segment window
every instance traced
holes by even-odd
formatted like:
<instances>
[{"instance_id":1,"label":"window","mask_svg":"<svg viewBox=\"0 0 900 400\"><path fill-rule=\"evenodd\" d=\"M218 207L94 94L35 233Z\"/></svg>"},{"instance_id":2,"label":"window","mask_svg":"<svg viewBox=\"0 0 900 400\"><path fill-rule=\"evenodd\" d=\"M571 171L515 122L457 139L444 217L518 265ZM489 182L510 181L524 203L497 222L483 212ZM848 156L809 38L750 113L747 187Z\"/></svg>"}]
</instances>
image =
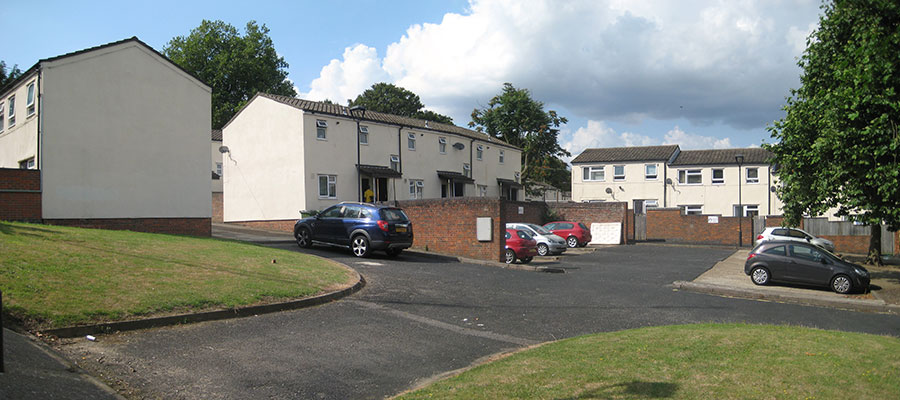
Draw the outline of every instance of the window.
<instances>
[{"instance_id":1,"label":"window","mask_svg":"<svg viewBox=\"0 0 900 400\"><path fill-rule=\"evenodd\" d=\"M447 142L446 138L442 137L440 137L439 140L439 152L442 154L446 154L446 146Z\"/></svg>"},{"instance_id":2,"label":"window","mask_svg":"<svg viewBox=\"0 0 900 400\"><path fill-rule=\"evenodd\" d=\"M790 245L791 251L794 257L810 261L817 262L821 260L822 254L818 251L809 247L796 245Z\"/></svg>"},{"instance_id":3,"label":"window","mask_svg":"<svg viewBox=\"0 0 900 400\"><path fill-rule=\"evenodd\" d=\"M678 170L678 182L681 184L702 184L702 175L700 169L693 170Z\"/></svg>"},{"instance_id":4,"label":"window","mask_svg":"<svg viewBox=\"0 0 900 400\"><path fill-rule=\"evenodd\" d=\"M698 205L685 205L687 206L683 206L685 216L686 215L698 215L702 214L702 206Z\"/></svg>"},{"instance_id":5,"label":"window","mask_svg":"<svg viewBox=\"0 0 900 400\"><path fill-rule=\"evenodd\" d=\"M658 173L657 164L646 164L645 167L645 179L648 180L656 180L658 176Z\"/></svg>"},{"instance_id":6,"label":"window","mask_svg":"<svg viewBox=\"0 0 900 400\"><path fill-rule=\"evenodd\" d=\"M339 205L327 209L320 214L321 217L327 219L342 218L345 206Z\"/></svg>"},{"instance_id":7,"label":"window","mask_svg":"<svg viewBox=\"0 0 900 400\"><path fill-rule=\"evenodd\" d=\"M16 122L15 117L15 96L11 96L8 100L8 127L11 127L10 128L14 126Z\"/></svg>"},{"instance_id":8,"label":"window","mask_svg":"<svg viewBox=\"0 0 900 400\"><path fill-rule=\"evenodd\" d=\"M782 256L786 256L786 251L785 246L777 246L766 250L762 252L770 255Z\"/></svg>"},{"instance_id":9,"label":"window","mask_svg":"<svg viewBox=\"0 0 900 400\"><path fill-rule=\"evenodd\" d=\"M747 168L746 171L746 183L751 184L755 184L759 183L758 170L758 168Z\"/></svg>"},{"instance_id":10,"label":"window","mask_svg":"<svg viewBox=\"0 0 900 400\"><path fill-rule=\"evenodd\" d=\"M34 157L30 157L30 158L23 160L19 162L19 168L22 169L34 169L35 167L35 159Z\"/></svg>"},{"instance_id":11,"label":"window","mask_svg":"<svg viewBox=\"0 0 900 400\"><path fill-rule=\"evenodd\" d=\"M221 178L223 175L223 164L219 162L216 162L216 172Z\"/></svg>"},{"instance_id":12,"label":"window","mask_svg":"<svg viewBox=\"0 0 900 400\"><path fill-rule=\"evenodd\" d=\"M424 190L424 181L420 180L409 180L409 191L410 199L422 199Z\"/></svg>"},{"instance_id":13,"label":"window","mask_svg":"<svg viewBox=\"0 0 900 400\"><path fill-rule=\"evenodd\" d=\"M482 160L483 156L483 147L482 145L478 145L476 149L476 159L478 160Z\"/></svg>"},{"instance_id":14,"label":"window","mask_svg":"<svg viewBox=\"0 0 900 400\"><path fill-rule=\"evenodd\" d=\"M614 170L614 181L624 181L625 179L625 166L623 165L615 165L613 166Z\"/></svg>"},{"instance_id":15,"label":"window","mask_svg":"<svg viewBox=\"0 0 900 400\"><path fill-rule=\"evenodd\" d=\"M470 164L466 163L464 163L463 166L463 175L464 175L471 178L471 168Z\"/></svg>"},{"instance_id":16,"label":"window","mask_svg":"<svg viewBox=\"0 0 900 400\"><path fill-rule=\"evenodd\" d=\"M522 175L522 173L518 171L516 171L515 178L517 183L519 180L519 179Z\"/></svg>"},{"instance_id":17,"label":"window","mask_svg":"<svg viewBox=\"0 0 900 400\"><path fill-rule=\"evenodd\" d=\"M365 126L360 126L359 129L359 143L362 144L366 145L368 144L368 140L369 132L367 127Z\"/></svg>"},{"instance_id":18,"label":"window","mask_svg":"<svg viewBox=\"0 0 900 400\"><path fill-rule=\"evenodd\" d=\"M398 155L391 155L390 158L390 168L398 172L400 171L400 160Z\"/></svg>"},{"instance_id":19,"label":"window","mask_svg":"<svg viewBox=\"0 0 900 400\"><path fill-rule=\"evenodd\" d=\"M487 186L485 185L477 185L478 189L479 197L486 197L487 195Z\"/></svg>"},{"instance_id":20,"label":"window","mask_svg":"<svg viewBox=\"0 0 900 400\"><path fill-rule=\"evenodd\" d=\"M27 113L26 111L27 116L32 116L35 112L35 83L31 82L27 87L26 107Z\"/></svg>"},{"instance_id":21,"label":"window","mask_svg":"<svg viewBox=\"0 0 900 400\"><path fill-rule=\"evenodd\" d=\"M711 183L714 184L724 184L724 170L720 168L718 169L712 169L712 178Z\"/></svg>"},{"instance_id":22,"label":"window","mask_svg":"<svg viewBox=\"0 0 900 400\"><path fill-rule=\"evenodd\" d=\"M416 138L415 133L408 133L408 149L414 151L416 148Z\"/></svg>"},{"instance_id":23,"label":"window","mask_svg":"<svg viewBox=\"0 0 900 400\"><path fill-rule=\"evenodd\" d=\"M499 163L502 164L504 163L505 153L504 155L504 150L499 150Z\"/></svg>"},{"instance_id":24,"label":"window","mask_svg":"<svg viewBox=\"0 0 900 400\"><path fill-rule=\"evenodd\" d=\"M320 140L327 140L327 122L324 120L318 120L316 121L317 131L317 139Z\"/></svg>"},{"instance_id":25,"label":"window","mask_svg":"<svg viewBox=\"0 0 900 400\"><path fill-rule=\"evenodd\" d=\"M644 205L645 209L653 208L657 208L658 206L658 200L654 199L647 199L649 200L644 200Z\"/></svg>"},{"instance_id":26,"label":"window","mask_svg":"<svg viewBox=\"0 0 900 400\"><path fill-rule=\"evenodd\" d=\"M3 132L5 128L5 111L4 113L5 107L5 103L1 102L0 103L0 132Z\"/></svg>"},{"instance_id":27,"label":"window","mask_svg":"<svg viewBox=\"0 0 900 400\"><path fill-rule=\"evenodd\" d=\"M583 173L583 181L605 181L605 171L603 166L592 166L590 167L582 167Z\"/></svg>"},{"instance_id":28,"label":"window","mask_svg":"<svg viewBox=\"0 0 900 400\"><path fill-rule=\"evenodd\" d=\"M336 198L336 175L318 175L319 189L319 198L327 198L332 199Z\"/></svg>"},{"instance_id":29,"label":"window","mask_svg":"<svg viewBox=\"0 0 900 400\"><path fill-rule=\"evenodd\" d=\"M742 205L739 207L738 205L734 205L734 215L736 216L740 215L744 217L758 216L759 214L758 205Z\"/></svg>"}]
</instances>

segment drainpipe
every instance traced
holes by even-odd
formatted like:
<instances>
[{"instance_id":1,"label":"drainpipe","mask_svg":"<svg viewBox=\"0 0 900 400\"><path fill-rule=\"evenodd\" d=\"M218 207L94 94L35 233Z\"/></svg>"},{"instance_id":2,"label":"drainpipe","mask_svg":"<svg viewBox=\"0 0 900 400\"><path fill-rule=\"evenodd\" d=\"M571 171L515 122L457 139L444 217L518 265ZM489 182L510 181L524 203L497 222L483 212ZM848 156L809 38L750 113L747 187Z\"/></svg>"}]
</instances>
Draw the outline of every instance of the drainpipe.
<instances>
[{"instance_id":1,"label":"drainpipe","mask_svg":"<svg viewBox=\"0 0 900 400\"><path fill-rule=\"evenodd\" d=\"M664 201L663 208L667 208L667 164L663 162L664 176L664 177L662 181L663 187L663 199Z\"/></svg>"}]
</instances>

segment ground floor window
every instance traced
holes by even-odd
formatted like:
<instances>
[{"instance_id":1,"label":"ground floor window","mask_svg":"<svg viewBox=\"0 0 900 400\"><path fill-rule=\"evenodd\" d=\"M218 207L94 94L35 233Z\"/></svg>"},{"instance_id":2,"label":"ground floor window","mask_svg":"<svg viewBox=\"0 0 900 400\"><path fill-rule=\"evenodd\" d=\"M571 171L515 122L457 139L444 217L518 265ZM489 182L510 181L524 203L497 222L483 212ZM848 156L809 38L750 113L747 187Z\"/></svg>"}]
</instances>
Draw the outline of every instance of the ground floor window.
<instances>
[{"instance_id":1,"label":"ground floor window","mask_svg":"<svg viewBox=\"0 0 900 400\"><path fill-rule=\"evenodd\" d=\"M337 198L336 193L336 175L318 175L319 191L319 198L327 198L332 199Z\"/></svg>"},{"instance_id":2,"label":"ground floor window","mask_svg":"<svg viewBox=\"0 0 900 400\"><path fill-rule=\"evenodd\" d=\"M740 215L744 217L750 217L759 215L759 205L744 205L741 207L735 205L734 209L735 211L734 215L736 216Z\"/></svg>"},{"instance_id":3,"label":"ground floor window","mask_svg":"<svg viewBox=\"0 0 900 400\"><path fill-rule=\"evenodd\" d=\"M35 159L34 157L30 157L30 158L23 160L19 162L19 168L22 169L35 169Z\"/></svg>"},{"instance_id":4,"label":"ground floor window","mask_svg":"<svg viewBox=\"0 0 900 400\"><path fill-rule=\"evenodd\" d=\"M422 199L424 191L424 182L421 180L409 180L409 193L410 199Z\"/></svg>"},{"instance_id":5,"label":"ground floor window","mask_svg":"<svg viewBox=\"0 0 900 400\"><path fill-rule=\"evenodd\" d=\"M686 215L701 215L702 213L702 206L700 205L684 205L686 206L682 206L684 211L685 216Z\"/></svg>"},{"instance_id":6,"label":"ground floor window","mask_svg":"<svg viewBox=\"0 0 900 400\"><path fill-rule=\"evenodd\" d=\"M478 189L479 197L486 197L487 195L487 186L485 185L477 185Z\"/></svg>"}]
</instances>

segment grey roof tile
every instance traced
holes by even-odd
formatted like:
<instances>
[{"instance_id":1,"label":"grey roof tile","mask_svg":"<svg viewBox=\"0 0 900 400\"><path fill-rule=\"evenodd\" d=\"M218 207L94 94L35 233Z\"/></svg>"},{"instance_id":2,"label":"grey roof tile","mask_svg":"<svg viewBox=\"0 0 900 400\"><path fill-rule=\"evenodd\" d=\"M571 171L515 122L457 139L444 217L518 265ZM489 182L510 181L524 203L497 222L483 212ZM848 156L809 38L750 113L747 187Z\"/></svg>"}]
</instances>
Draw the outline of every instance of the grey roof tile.
<instances>
[{"instance_id":1,"label":"grey roof tile","mask_svg":"<svg viewBox=\"0 0 900 400\"><path fill-rule=\"evenodd\" d=\"M737 165L735 158L739 153L744 156L743 165L764 165L768 163L773 154L767 150L762 148L734 148L730 149L704 150L687 150L681 151L674 161L669 165L676 166L711 165Z\"/></svg>"},{"instance_id":2,"label":"grey roof tile","mask_svg":"<svg viewBox=\"0 0 900 400\"><path fill-rule=\"evenodd\" d=\"M662 146L642 146L628 147L606 148L594 148L586 149L574 159L572 160L572 164L581 163L606 162L647 161L668 161L678 149L678 145L664 145Z\"/></svg>"}]
</instances>

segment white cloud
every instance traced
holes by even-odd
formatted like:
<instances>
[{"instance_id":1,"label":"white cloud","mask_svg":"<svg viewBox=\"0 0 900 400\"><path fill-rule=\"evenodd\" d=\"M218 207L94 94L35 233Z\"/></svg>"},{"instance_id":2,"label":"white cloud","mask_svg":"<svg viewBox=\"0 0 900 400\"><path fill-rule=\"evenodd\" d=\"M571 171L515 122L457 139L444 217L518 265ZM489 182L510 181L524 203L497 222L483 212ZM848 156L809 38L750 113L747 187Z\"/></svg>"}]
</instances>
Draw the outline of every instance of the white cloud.
<instances>
[{"instance_id":1,"label":"white cloud","mask_svg":"<svg viewBox=\"0 0 900 400\"><path fill-rule=\"evenodd\" d=\"M686 133L677 126L665 134L663 144L678 144L681 148L686 150L703 149L723 149L733 147L729 138L717 138L708 136L704 136Z\"/></svg>"},{"instance_id":2,"label":"white cloud","mask_svg":"<svg viewBox=\"0 0 900 400\"><path fill-rule=\"evenodd\" d=\"M662 140L656 139L649 136L630 132L619 133L602 121L589 120L586 126L578 128L574 133L568 132L562 132L560 136L561 147L570 152L573 156L563 159L567 162L589 148L618 147L647 146L669 144L678 144L683 150L700 149L721 149L733 147L729 138L719 138L687 133L677 126L667 132Z\"/></svg>"},{"instance_id":3,"label":"white cloud","mask_svg":"<svg viewBox=\"0 0 900 400\"><path fill-rule=\"evenodd\" d=\"M340 104L345 104L348 99L353 99L373 84L385 80L387 76L382 67L376 49L360 44L351 47L347 47L342 56L342 60L333 59L329 64L323 67L318 78L314 79L310 85L311 90L307 93L300 93L299 97L310 100L323 100L328 99Z\"/></svg>"}]
</instances>

